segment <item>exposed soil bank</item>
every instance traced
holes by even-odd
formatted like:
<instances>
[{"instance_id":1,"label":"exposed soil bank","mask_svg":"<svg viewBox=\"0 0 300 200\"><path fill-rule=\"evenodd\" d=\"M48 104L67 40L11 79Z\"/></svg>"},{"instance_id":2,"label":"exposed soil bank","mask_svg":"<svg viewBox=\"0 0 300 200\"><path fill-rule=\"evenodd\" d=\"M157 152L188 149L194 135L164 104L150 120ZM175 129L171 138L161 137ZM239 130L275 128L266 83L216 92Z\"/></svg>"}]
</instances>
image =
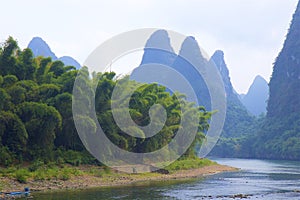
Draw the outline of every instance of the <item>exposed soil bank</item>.
<instances>
[{"instance_id":1,"label":"exposed soil bank","mask_svg":"<svg viewBox=\"0 0 300 200\"><path fill-rule=\"evenodd\" d=\"M26 187L28 187L33 191L46 191L70 189L82 189L114 186L127 185L138 182L149 181L161 181L179 179L185 179L203 177L214 174L223 172L234 171L239 169L223 165L216 164L195 169L184 170L180 170L169 174L151 173L139 174L129 174L113 172L111 174L100 177L95 176L91 175L84 175L74 176L67 180L55 180L57 179L39 181L33 180L28 180L27 184L22 184L15 180L5 177L0 177L0 182L2 186L2 192L21 191Z\"/></svg>"}]
</instances>

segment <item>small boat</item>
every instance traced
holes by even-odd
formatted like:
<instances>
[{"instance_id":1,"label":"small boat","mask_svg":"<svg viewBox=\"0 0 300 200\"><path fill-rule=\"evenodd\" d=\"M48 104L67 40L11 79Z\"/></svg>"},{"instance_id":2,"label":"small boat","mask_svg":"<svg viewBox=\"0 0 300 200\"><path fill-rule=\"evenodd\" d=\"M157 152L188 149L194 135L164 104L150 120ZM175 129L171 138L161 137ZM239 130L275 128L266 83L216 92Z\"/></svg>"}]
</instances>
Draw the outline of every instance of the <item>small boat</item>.
<instances>
[{"instance_id":1,"label":"small boat","mask_svg":"<svg viewBox=\"0 0 300 200\"><path fill-rule=\"evenodd\" d=\"M30 189L28 188L24 188L24 191L7 192L0 192L0 200L13 199L22 197L26 197L30 195Z\"/></svg>"}]
</instances>

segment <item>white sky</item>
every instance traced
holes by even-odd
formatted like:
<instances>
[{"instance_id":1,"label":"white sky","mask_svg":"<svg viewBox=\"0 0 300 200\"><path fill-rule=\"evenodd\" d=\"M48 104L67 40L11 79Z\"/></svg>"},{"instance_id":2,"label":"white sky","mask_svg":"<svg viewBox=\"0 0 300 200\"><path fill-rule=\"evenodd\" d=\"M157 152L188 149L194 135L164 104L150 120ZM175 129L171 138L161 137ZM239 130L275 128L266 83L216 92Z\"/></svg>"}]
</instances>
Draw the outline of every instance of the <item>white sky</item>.
<instances>
[{"instance_id":1,"label":"white sky","mask_svg":"<svg viewBox=\"0 0 300 200\"><path fill-rule=\"evenodd\" d=\"M272 71L272 65L282 46L298 0L173 0L107 0L103 1L97 0L88 0L84 1L74 0L56 0L46 1L28 0L24 1L12 0L0 0L1 9L0 16L0 41L2 42L10 35L17 39L21 47L25 48L33 36L40 36L46 41L57 56L70 55L82 63L93 50L104 41L117 34L134 29L152 27L173 30L186 35L193 35L210 56L217 49L223 50L234 88L240 93L245 93L256 75L262 75L268 82Z\"/></svg>"}]
</instances>

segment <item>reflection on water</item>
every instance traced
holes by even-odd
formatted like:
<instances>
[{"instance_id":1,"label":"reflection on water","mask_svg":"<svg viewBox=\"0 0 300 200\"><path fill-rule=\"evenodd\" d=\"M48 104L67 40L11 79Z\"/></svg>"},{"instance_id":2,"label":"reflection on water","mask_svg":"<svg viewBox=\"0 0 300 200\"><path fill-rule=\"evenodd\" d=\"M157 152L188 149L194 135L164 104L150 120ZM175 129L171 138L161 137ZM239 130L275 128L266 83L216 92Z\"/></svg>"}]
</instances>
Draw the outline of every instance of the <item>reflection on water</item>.
<instances>
[{"instance_id":1,"label":"reflection on water","mask_svg":"<svg viewBox=\"0 0 300 200\"><path fill-rule=\"evenodd\" d=\"M209 199L223 199L231 197L238 194L242 194L250 199L285 199L288 197L294 199L300 199L300 193L296 192L300 189L300 162L274 161L255 160L241 159L214 159L219 163L240 168L241 170L237 172L218 174L208 178L201 182L198 182L190 185L188 189L184 188L175 190L168 193L169 196L181 199L205 198L212 197Z\"/></svg>"},{"instance_id":2,"label":"reflection on water","mask_svg":"<svg viewBox=\"0 0 300 200\"><path fill-rule=\"evenodd\" d=\"M270 199L274 200L281 199L300 199L300 162L282 161L268 161L260 160L238 159L213 159L222 164L228 165L240 168L241 170L237 172L233 172L218 174L202 179L195 180L156 182L149 182L146 184L139 184L123 187L104 188L88 190L33 194L35 199L48 200L60 200L73 199L77 200L90 199L231 199L234 197L246 197L249 199Z\"/></svg>"}]
</instances>

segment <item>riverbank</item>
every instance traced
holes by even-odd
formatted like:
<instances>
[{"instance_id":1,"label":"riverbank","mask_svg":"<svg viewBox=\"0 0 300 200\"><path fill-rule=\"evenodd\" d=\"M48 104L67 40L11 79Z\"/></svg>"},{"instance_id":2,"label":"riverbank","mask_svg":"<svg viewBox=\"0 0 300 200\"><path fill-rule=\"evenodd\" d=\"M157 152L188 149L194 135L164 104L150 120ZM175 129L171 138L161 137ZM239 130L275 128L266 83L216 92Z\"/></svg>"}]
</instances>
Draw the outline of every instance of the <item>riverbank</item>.
<instances>
[{"instance_id":1,"label":"riverbank","mask_svg":"<svg viewBox=\"0 0 300 200\"><path fill-rule=\"evenodd\" d=\"M31 191L51 191L55 190L76 189L82 189L102 187L108 187L115 186L128 185L139 182L152 181L160 181L188 179L194 178L198 178L207 176L218 173L238 170L237 168L221 165L214 163L215 164L194 169L172 171L171 173L167 174L163 174L155 172L151 173L135 174L131 174L121 173L114 171L106 174L100 173L82 173L75 176L71 176L68 180L64 180L56 178L45 180L38 180L30 179L25 182L27 183L21 183L14 178L4 177L0 177L0 181L3 192L20 191L26 187L30 187ZM87 171L85 172L93 170L97 171L94 166L85 166L81 167L78 167L78 170ZM99 172L103 170L99 168Z\"/></svg>"}]
</instances>

